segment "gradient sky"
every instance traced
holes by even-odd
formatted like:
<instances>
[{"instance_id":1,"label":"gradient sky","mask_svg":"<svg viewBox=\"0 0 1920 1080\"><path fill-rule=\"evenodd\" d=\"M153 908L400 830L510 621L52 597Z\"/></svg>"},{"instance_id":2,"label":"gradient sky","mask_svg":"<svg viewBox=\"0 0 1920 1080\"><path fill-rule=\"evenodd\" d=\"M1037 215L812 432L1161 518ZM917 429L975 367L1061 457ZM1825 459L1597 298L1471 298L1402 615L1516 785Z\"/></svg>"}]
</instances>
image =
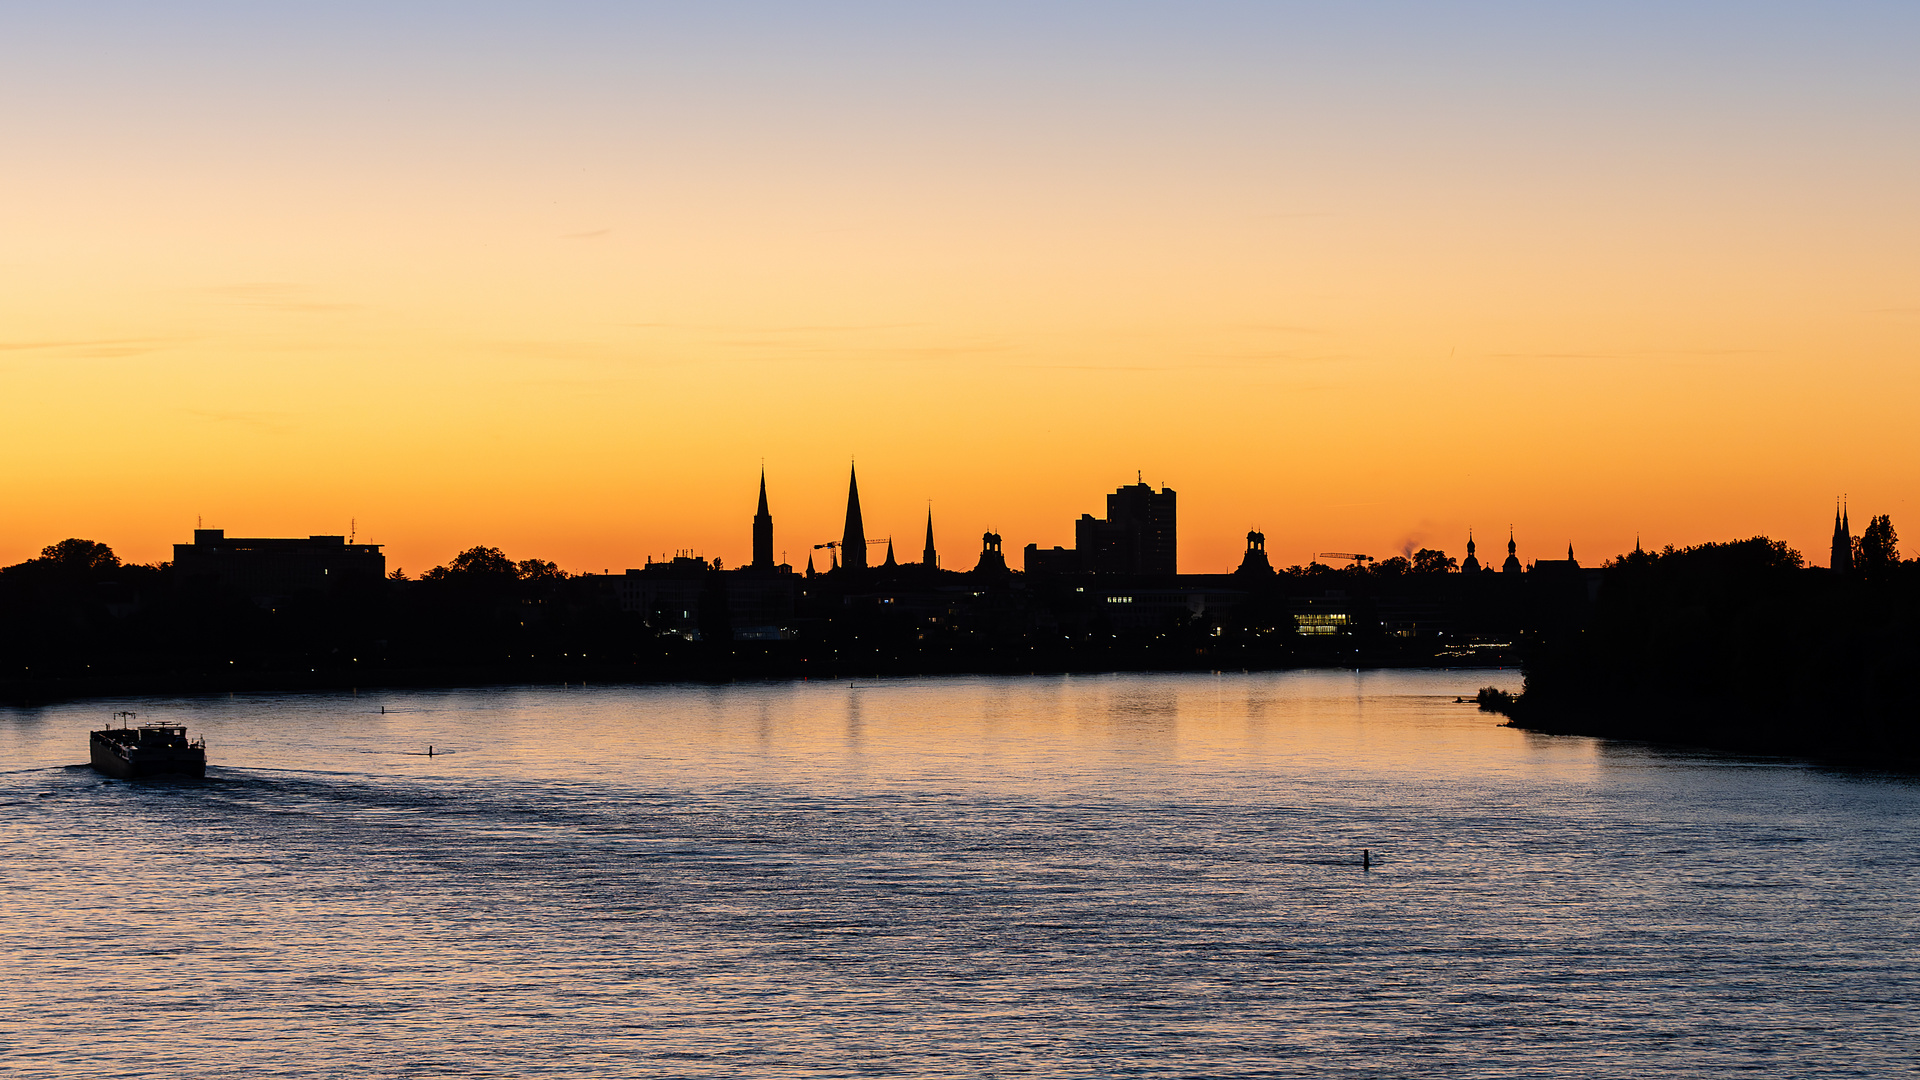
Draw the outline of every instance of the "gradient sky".
<instances>
[{"instance_id":1,"label":"gradient sky","mask_svg":"<svg viewBox=\"0 0 1920 1080\"><path fill-rule=\"evenodd\" d=\"M969 566L987 527L1018 547L1072 543L1072 520L1136 474L1180 491L1182 570L1228 570L1253 525L1282 565L1321 551L1461 550L1468 527L1497 547L1512 522L1525 557L1606 556L1631 547L1772 534L1822 562L1834 495L1919 534L1920 264L1920 5L1504 4L534 5L77 5L0 8L0 565L69 535L107 541L129 560L164 559L200 520L240 536L347 532L388 545L389 563L416 573L475 543L597 571L683 548L743 562L760 464L769 473L778 548L803 565L808 545L838 536L849 458L858 458L869 536L893 533L913 558L930 499L947 566Z\"/></svg>"}]
</instances>

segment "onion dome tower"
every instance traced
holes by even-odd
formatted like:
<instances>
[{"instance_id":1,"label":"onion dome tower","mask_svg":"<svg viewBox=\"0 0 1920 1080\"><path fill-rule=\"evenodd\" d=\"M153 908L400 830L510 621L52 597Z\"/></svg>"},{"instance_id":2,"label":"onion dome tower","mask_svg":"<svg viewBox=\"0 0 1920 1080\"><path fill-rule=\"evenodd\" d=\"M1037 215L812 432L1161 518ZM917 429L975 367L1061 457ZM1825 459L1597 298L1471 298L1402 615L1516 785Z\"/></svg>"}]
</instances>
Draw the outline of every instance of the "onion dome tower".
<instances>
[{"instance_id":1,"label":"onion dome tower","mask_svg":"<svg viewBox=\"0 0 1920 1080\"><path fill-rule=\"evenodd\" d=\"M1273 575L1275 572L1265 551L1264 534L1255 529L1246 534L1247 547L1241 563L1234 573L1241 575Z\"/></svg>"},{"instance_id":2,"label":"onion dome tower","mask_svg":"<svg viewBox=\"0 0 1920 1080\"><path fill-rule=\"evenodd\" d=\"M1009 570L1001 550L1002 542L1001 536L994 532L983 533L983 547L979 560L974 569L974 573L1007 574Z\"/></svg>"},{"instance_id":3,"label":"onion dome tower","mask_svg":"<svg viewBox=\"0 0 1920 1080\"><path fill-rule=\"evenodd\" d=\"M1462 573L1472 574L1479 573L1482 568L1476 556L1476 545L1470 528L1469 537L1466 547L1466 556L1460 567Z\"/></svg>"}]
</instances>

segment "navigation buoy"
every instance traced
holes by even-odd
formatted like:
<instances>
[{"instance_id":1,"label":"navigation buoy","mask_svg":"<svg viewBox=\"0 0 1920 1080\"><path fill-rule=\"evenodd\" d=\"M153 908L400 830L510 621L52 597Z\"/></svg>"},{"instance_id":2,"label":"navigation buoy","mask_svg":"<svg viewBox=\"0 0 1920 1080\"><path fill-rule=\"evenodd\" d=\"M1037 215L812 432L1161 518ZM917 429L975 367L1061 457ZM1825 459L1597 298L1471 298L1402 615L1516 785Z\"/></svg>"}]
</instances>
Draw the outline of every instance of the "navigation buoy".
<instances>
[{"instance_id":1,"label":"navigation buoy","mask_svg":"<svg viewBox=\"0 0 1920 1080\"><path fill-rule=\"evenodd\" d=\"M430 744L426 755L430 757L434 756L434 747Z\"/></svg>"},{"instance_id":2,"label":"navigation buoy","mask_svg":"<svg viewBox=\"0 0 1920 1080\"><path fill-rule=\"evenodd\" d=\"M1370 870L1371 863L1369 850L1363 849L1362 858L1362 864L1363 870Z\"/></svg>"}]
</instances>

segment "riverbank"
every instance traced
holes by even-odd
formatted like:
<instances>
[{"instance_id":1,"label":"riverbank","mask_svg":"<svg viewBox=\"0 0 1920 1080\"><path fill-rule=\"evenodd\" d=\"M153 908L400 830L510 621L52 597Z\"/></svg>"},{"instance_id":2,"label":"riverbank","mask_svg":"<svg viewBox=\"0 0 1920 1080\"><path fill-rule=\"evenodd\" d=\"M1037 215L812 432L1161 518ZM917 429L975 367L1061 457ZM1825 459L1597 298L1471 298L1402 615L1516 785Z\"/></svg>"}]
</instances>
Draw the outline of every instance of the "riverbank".
<instances>
[{"instance_id":1,"label":"riverbank","mask_svg":"<svg viewBox=\"0 0 1920 1080\"><path fill-rule=\"evenodd\" d=\"M765 649L745 657L714 658L690 651L658 662L594 663L579 659L517 661L508 663L398 667L363 665L295 670L167 670L101 675L73 675L0 680L0 707L35 707L82 701L150 697L198 697L244 694L426 689L484 689L500 687L589 685L626 686L714 685L882 677L1136 673L1143 674L1221 671L1406 670L1454 668L1465 671L1517 670L1517 664L1446 665L1426 656L1355 654L1336 663L1320 653L1287 662L1219 662L1230 658L1195 657L1191 663L1149 662L1153 657L1104 655L1078 658L1034 653L971 657L971 662L921 663L822 662L805 656L772 656Z\"/></svg>"},{"instance_id":2,"label":"riverbank","mask_svg":"<svg viewBox=\"0 0 1920 1080\"><path fill-rule=\"evenodd\" d=\"M1566 735L1741 753L1802 757L1855 765L1882 765L1907 769L1920 767L1920 733L1913 724L1886 719L1842 718L1811 724L1807 715L1780 712L1758 713L1729 707L1725 700L1660 701L1543 705L1529 693L1512 694L1486 687L1475 698L1483 711L1507 717L1505 726L1545 735Z\"/></svg>"}]
</instances>

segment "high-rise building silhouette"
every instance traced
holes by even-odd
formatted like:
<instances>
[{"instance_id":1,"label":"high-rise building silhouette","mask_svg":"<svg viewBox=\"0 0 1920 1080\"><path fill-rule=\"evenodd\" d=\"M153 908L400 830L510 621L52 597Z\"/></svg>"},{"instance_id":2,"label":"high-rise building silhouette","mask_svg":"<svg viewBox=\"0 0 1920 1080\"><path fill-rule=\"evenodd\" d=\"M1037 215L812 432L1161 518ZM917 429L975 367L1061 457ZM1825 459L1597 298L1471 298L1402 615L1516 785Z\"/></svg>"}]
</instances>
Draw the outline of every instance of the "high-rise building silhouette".
<instances>
[{"instance_id":1,"label":"high-rise building silhouette","mask_svg":"<svg viewBox=\"0 0 1920 1080\"><path fill-rule=\"evenodd\" d=\"M758 509L753 522L753 557L751 566L756 569L770 569L774 568L773 528L767 497L765 473L763 468L760 483Z\"/></svg>"},{"instance_id":2,"label":"high-rise building silhouette","mask_svg":"<svg viewBox=\"0 0 1920 1080\"><path fill-rule=\"evenodd\" d=\"M866 541L857 486L857 475L850 465L850 478L849 493L844 530L841 542L841 565L850 570L863 570L867 568Z\"/></svg>"},{"instance_id":3,"label":"high-rise building silhouette","mask_svg":"<svg viewBox=\"0 0 1920 1080\"><path fill-rule=\"evenodd\" d=\"M1844 574L1851 574L1853 570L1853 548L1844 500L1837 500L1835 524L1830 553L1830 567L1833 571Z\"/></svg>"},{"instance_id":4,"label":"high-rise building silhouette","mask_svg":"<svg viewBox=\"0 0 1920 1080\"><path fill-rule=\"evenodd\" d=\"M1157 494L1144 482L1120 488L1107 497L1107 517L1103 520L1084 514L1076 524L1076 545L1083 568L1096 573L1166 575L1177 574L1176 493L1163 487Z\"/></svg>"}]
</instances>

